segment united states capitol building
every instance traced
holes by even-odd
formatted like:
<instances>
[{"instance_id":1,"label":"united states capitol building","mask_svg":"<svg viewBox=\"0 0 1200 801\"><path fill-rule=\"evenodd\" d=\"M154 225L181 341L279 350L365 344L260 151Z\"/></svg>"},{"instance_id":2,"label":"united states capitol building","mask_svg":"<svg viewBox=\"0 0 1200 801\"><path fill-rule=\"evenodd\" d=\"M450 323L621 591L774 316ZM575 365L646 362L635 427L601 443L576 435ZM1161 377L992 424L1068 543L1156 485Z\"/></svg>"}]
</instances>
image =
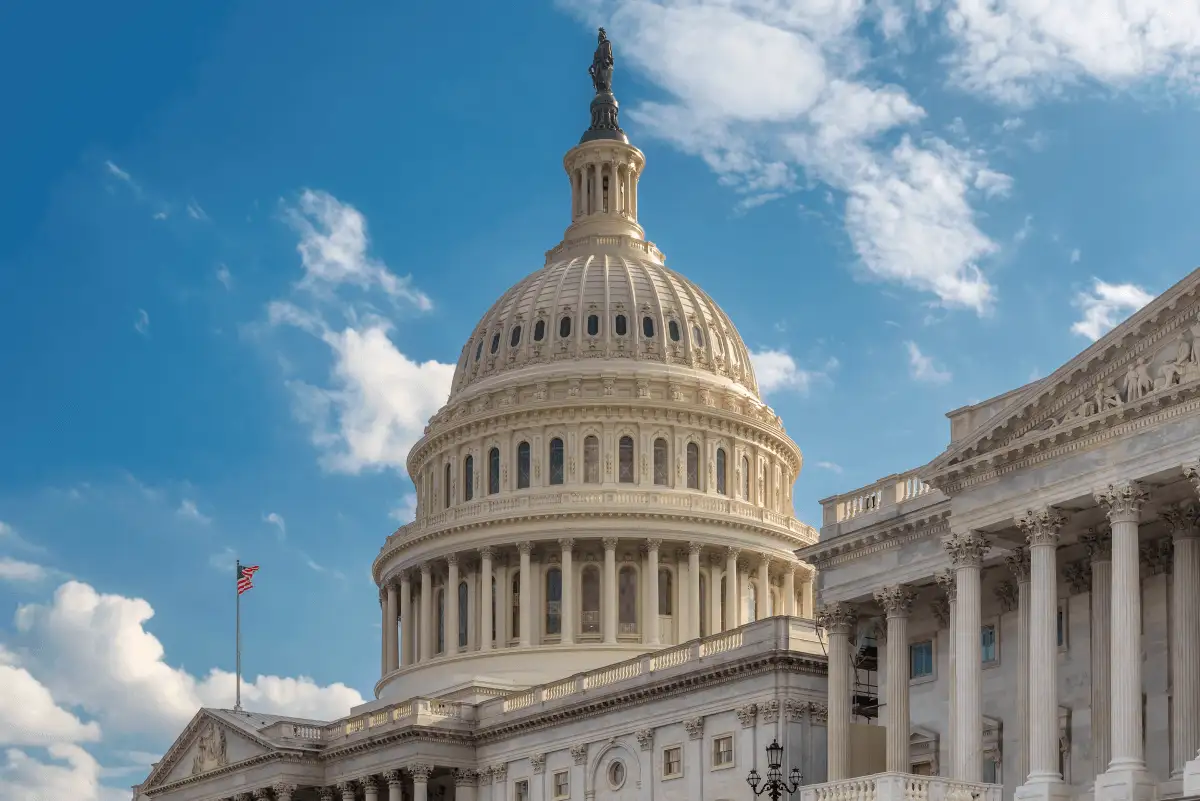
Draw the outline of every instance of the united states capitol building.
<instances>
[{"instance_id":1,"label":"united states capitol building","mask_svg":"<svg viewBox=\"0 0 1200 801\"><path fill-rule=\"evenodd\" d=\"M1200 547L1195 509L1200 473L1200 270L1181 282L1049 377L950 414L950 445L928 464L824 501L820 532L794 518L792 493L803 458L759 393L747 348L727 315L698 287L670 268L638 222L638 187L646 159L621 130L611 86L612 50L602 30L592 69L591 125L564 159L570 225L541 268L514 285L484 315L461 349L450 395L407 458L418 499L416 519L387 538L373 563L382 625L376 699L331 722L224 709L202 709L134 792L135 801L720 801L752 797L745 778L773 739L803 776L802 801L947 801L1091 798L1106 801L1200 796Z\"/></svg>"}]
</instances>

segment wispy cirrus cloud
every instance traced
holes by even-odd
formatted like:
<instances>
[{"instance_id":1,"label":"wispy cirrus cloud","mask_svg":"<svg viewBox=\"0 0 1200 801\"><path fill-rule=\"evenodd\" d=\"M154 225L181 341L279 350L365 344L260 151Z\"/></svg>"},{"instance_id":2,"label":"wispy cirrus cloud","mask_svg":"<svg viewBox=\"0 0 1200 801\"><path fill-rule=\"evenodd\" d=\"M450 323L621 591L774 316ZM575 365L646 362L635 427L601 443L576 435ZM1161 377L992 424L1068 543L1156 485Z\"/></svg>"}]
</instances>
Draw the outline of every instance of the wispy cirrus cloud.
<instances>
[{"instance_id":1,"label":"wispy cirrus cloud","mask_svg":"<svg viewBox=\"0 0 1200 801\"><path fill-rule=\"evenodd\" d=\"M912 341L906 341L905 346L908 354L910 375L915 381L932 384L946 384L953 378L951 372L940 367L933 358L923 353L916 343Z\"/></svg>"},{"instance_id":2,"label":"wispy cirrus cloud","mask_svg":"<svg viewBox=\"0 0 1200 801\"><path fill-rule=\"evenodd\" d=\"M1072 324L1071 331L1093 341L1097 340L1127 317L1153 300L1153 295L1133 283L1112 284L1094 278L1091 290L1077 292L1072 302L1081 313L1081 318Z\"/></svg>"}]
</instances>

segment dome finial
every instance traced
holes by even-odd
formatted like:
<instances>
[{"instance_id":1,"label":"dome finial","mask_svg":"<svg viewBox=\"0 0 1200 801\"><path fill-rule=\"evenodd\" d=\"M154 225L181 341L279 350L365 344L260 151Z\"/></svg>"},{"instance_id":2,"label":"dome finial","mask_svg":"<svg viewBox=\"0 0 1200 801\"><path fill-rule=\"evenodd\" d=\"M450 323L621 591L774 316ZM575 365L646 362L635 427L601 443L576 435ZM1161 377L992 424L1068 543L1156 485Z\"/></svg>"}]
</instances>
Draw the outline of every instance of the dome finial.
<instances>
[{"instance_id":1,"label":"dome finial","mask_svg":"<svg viewBox=\"0 0 1200 801\"><path fill-rule=\"evenodd\" d=\"M628 139L619 126L618 117L619 104L612 92L612 79L614 63L612 44L608 38L605 30L602 26L598 31L598 42L589 71L596 94L591 103L591 125L581 138L580 143L597 140L615 140L628 143Z\"/></svg>"}]
</instances>

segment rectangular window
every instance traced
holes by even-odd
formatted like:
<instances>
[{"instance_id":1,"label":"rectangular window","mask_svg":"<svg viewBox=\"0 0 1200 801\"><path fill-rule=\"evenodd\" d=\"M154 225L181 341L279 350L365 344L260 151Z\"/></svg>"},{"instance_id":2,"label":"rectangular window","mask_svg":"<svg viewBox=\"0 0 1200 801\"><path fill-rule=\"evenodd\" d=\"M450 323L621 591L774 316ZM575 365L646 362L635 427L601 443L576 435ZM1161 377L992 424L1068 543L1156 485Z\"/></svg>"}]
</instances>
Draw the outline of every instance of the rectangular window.
<instances>
[{"instance_id":1,"label":"rectangular window","mask_svg":"<svg viewBox=\"0 0 1200 801\"><path fill-rule=\"evenodd\" d=\"M568 799L570 795L569 786L569 771L560 771L555 773L553 778L554 798L557 801L564 799Z\"/></svg>"},{"instance_id":2,"label":"rectangular window","mask_svg":"<svg viewBox=\"0 0 1200 801\"><path fill-rule=\"evenodd\" d=\"M733 735L726 735L715 737L712 742L712 763L713 767L725 767L732 766L734 762L733 739Z\"/></svg>"},{"instance_id":3,"label":"rectangular window","mask_svg":"<svg viewBox=\"0 0 1200 801\"><path fill-rule=\"evenodd\" d=\"M927 640L910 644L910 680L925 678L933 676L934 670L933 640Z\"/></svg>"},{"instance_id":4,"label":"rectangular window","mask_svg":"<svg viewBox=\"0 0 1200 801\"><path fill-rule=\"evenodd\" d=\"M682 775L682 747L678 746L664 748L662 758L662 770L663 778L672 778Z\"/></svg>"},{"instance_id":5,"label":"rectangular window","mask_svg":"<svg viewBox=\"0 0 1200 801\"><path fill-rule=\"evenodd\" d=\"M981 630L981 662L986 665L996 663L998 658L997 649L997 631L995 625L984 625Z\"/></svg>"},{"instance_id":6,"label":"rectangular window","mask_svg":"<svg viewBox=\"0 0 1200 801\"><path fill-rule=\"evenodd\" d=\"M514 795L515 801L530 801L530 790L528 780L517 780L514 785Z\"/></svg>"}]
</instances>

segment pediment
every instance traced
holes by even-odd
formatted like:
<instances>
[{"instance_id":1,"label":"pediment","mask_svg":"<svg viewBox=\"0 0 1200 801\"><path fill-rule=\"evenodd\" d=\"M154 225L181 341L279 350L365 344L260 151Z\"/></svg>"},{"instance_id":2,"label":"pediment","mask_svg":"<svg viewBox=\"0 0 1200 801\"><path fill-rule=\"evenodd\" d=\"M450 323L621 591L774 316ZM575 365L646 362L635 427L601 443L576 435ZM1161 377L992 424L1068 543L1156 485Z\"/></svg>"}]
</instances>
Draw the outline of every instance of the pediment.
<instances>
[{"instance_id":1,"label":"pediment","mask_svg":"<svg viewBox=\"0 0 1200 801\"><path fill-rule=\"evenodd\" d=\"M270 744L258 736L228 724L208 710L201 709L153 769L142 787L148 789L194 777L201 777L205 775L270 752Z\"/></svg>"},{"instance_id":2,"label":"pediment","mask_svg":"<svg viewBox=\"0 0 1200 801\"><path fill-rule=\"evenodd\" d=\"M1200 270L1195 271L1043 380L1028 386L1001 411L932 461L922 472L922 479L946 492L965 475L1019 458L1022 453L1047 449L1147 415L1200 396Z\"/></svg>"}]
</instances>

